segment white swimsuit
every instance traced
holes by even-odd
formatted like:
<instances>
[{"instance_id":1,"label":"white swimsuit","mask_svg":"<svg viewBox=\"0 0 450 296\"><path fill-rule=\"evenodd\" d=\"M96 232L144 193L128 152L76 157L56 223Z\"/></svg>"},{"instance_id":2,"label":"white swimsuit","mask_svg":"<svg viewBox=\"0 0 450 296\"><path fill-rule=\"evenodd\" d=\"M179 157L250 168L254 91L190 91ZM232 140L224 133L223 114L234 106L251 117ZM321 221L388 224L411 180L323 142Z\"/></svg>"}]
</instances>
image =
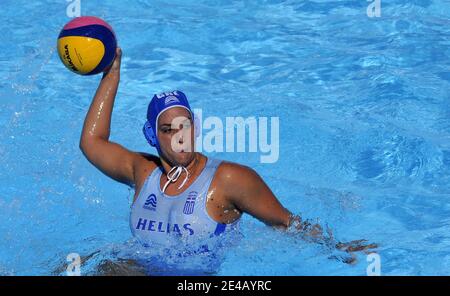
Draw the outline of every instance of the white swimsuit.
<instances>
[{"instance_id":1,"label":"white swimsuit","mask_svg":"<svg viewBox=\"0 0 450 296\"><path fill-rule=\"evenodd\" d=\"M208 158L205 166L201 173L191 185L180 194L175 196L170 196L163 193L160 187L160 181L162 173L162 169L158 167L152 172L146 180L138 196L131 209L130 220L130 225L133 235L145 246L156 247L154 246L170 247L181 243L186 244L194 244L201 248L202 251L211 251L211 245L207 243L212 239L215 239L238 228L239 219L231 224L218 223L211 218L207 212L206 207L207 196L210 185L216 171L221 161L219 160Z\"/></svg>"}]
</instances>

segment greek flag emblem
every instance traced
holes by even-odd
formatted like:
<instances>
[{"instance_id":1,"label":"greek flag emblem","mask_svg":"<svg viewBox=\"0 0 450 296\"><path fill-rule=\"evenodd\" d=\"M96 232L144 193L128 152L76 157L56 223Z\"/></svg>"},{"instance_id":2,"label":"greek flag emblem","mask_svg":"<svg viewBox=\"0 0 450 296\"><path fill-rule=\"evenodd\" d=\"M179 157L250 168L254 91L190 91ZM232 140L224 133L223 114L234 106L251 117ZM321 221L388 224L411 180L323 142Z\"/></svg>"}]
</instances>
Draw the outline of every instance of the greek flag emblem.
<instances>
[{"instance_id":1,"label":"greek flag emblem","mask_svg":"<svg viewBox=\"0 0 450 296\"><path fill-rule=\"evenodd\" d=\"M192 214L194 210L195 203L196 197L197 199L198 192L194 191L191 191L188 195L188 196L185 203L183 211L184 214L188 215Z\"/></svg>"}]
</instances>

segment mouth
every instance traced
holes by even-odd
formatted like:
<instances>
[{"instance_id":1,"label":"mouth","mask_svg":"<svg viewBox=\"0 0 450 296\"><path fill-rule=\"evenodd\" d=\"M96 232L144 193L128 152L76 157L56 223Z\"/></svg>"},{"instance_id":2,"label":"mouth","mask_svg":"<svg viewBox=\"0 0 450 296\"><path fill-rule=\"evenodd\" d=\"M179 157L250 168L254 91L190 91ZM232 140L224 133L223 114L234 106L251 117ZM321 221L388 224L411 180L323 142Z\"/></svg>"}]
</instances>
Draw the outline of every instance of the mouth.
<instances>
[{"instance_id":1,"label":"mouth","mask_svg":"<svg viewBox=\"0 0 450 296\"><path fill-rule=\"evenodd\" d=\"M178 151L180 151L180 153L187 153L192 152L190 148L189 150L189 147L184 147L186 148L182 148Z\"/></svg>"}]
</instances>

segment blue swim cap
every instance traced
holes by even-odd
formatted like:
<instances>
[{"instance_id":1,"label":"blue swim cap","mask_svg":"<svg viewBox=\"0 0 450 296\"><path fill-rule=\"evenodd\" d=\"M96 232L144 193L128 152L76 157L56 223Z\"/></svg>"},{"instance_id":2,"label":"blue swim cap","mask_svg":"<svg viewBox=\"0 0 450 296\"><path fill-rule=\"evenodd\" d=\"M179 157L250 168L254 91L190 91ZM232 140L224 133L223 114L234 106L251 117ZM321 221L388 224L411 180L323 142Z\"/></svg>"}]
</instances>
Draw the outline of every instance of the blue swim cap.
<instances>
[{"instance_id":1,"label":"blue swim cap","mask_svg":"<svg viewBox=\"0 0 450 296\"><path fill-rule=\"evenodd\" d=\"M171 92L166 92L159 94L155 94L149 104L147 112L147 120L143 128L143 132L145 137L150 145L158 150L158 153L162 154L161 153L159 142L157 136L157 124L159 116L165 111L171 108L176 107L181 107L187 109L190 113L192 117L192 120L194 120L194 116L187 99L186 95L180 91L176 90Z\"/></svg>"}]
</instances>

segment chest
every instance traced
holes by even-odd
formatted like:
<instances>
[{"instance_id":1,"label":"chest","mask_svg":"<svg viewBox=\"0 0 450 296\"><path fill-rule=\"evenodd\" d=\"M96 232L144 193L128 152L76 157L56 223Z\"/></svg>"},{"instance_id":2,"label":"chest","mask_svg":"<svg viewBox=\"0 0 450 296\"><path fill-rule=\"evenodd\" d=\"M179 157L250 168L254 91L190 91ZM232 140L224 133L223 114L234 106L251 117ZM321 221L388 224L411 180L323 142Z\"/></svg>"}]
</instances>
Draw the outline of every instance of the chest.
<instances>
[{"instance_id":1,"label":"chest","mask_svg":"<svg viewBox=\"0 0 450 296\"><path fill-rule=\"evenodd\" d=\"M169 195L174 192L168 191L166 197L158 194L159 190L153 193L149 191L145 196L141 196L138 201L136 200L142 188L136 188L134 203L139 203L139 205L134 205L148 210L147 216L153 216L160 215L172 219L176 216L181 217L187 221L195 218L202 214L209 216L214 222L230 224L240 218L241 214L235 207L226 201L225 195L219 183L213 179L208 189L204 187L202 191L189 190L189 188L184 192L176 197Z\"/></svg>"},{"instance_id":2,"label":"chest","mask_svg":"<svg viewBox=\"0 0 450 296\"><path fill-rule=\"evenodd\" d=\"M154 192L147 190L142 193L133 205L135 211L139 211L141 216L151 220L157 221L162 220L169 222L185 223L197 220L205 215L205 192L201 192L189 190L179 196L173 197L161 194L160 192Z\"/></svg>"},{"instance_id":3,"label":"chest","mask_svg":"<svg viewBox=\"0 0 450 296\"><path fill-rule=\"evenodd\" d=\"M211 182L208 188L203 188L203 192L194 193L186 189L192 185L192 180L186 183L184 187L180 190L178 188L180 180L176 183L174 183L167 187L166 192L168 197L159 198L159 202L163 205L162 211L165 215L170 216L179 213L193 213L186 216L191 217L190 215L194 214L195 210L200 208L199 205L202 205L202 211L208 215L213 221L220 223L231 223L237 220L241 217L242 213L227 201L225 188L220 183L219 178L212 178ZM145 184L145 180L150 170L143 170L138 179L135 189L133 203L135 203L141 191ZM149 199L150 195L144 197L140 197L141 200L145 198L145 202L153 202ZM158 188L156 188L155 197L151 197L157 200L156 203L158 203ZM159 180L160 189L164 186L163 180ZM180 194L185 196L181 197L171 198L171 196L176 196ZM185 194L182 194L185 190Z\"/></svg>"}]
</instances>

